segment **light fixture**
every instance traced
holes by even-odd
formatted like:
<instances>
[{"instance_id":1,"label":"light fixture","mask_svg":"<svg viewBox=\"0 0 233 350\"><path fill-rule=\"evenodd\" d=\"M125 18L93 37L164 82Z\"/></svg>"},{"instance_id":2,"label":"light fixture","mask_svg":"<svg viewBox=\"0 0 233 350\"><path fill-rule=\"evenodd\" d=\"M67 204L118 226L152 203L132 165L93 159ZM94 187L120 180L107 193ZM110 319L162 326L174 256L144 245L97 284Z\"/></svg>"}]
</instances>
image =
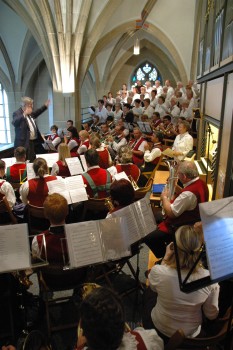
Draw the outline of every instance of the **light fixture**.
<instances>
[{"instance_id":1,"label":"light fixture","mask_svg":"<svg viewBox=\"0 0 233 350\"><path fill-rule=\"evenodd\" d=\"M137 37L134 43L134 55L139 55L140 53L140 42L138 38Z\"/></svg>"}]
</instances>

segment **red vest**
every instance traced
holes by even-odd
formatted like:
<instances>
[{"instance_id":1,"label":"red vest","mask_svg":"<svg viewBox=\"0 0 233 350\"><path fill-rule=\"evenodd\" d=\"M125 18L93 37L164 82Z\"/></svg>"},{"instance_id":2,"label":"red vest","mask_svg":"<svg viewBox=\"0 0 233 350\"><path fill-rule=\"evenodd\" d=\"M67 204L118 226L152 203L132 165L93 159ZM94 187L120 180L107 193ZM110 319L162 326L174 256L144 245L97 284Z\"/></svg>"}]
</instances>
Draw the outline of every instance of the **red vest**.
<instances>
[{"instance_id":1,"label":"red vest","mask_svg":"<svg viewBox=\"0 0 233 350\"><path fill-rule=\"evenodd\" d=\"M159 162L160 158L161 157L159 157L155 158L152 162L149 162L155 165ZM162 151L161 152L163 151L163 147L162 144L157 144L156 146L151 149L158 148Z\"/></svg>"},{"instance_id":2,"label":"red vest","mask_svg":"<svg viewBox=\"0 0 233 350\"><path fill-rule=\"evenodd\" d=\"M111 181L111 176L108 172L107 170L99 168L95 168L88 170L86 173L82 174L83 180L84 180L84 184L87 185L86 189L87 193L90 198L96 197L100 199L105 198L109 196ZM86 174L89 175L94 184L95 190L93 192L92 186L93 184L89 183L87 178L85 178Z\"/></svg>"},{"instance_id":3,"label":"red vest","mask_svg":"<svg viewBox=\"0 0 233 350\"><path fill-rule=\"evenodd\" d=\"M75 140L77 142L77 146L76 146L70 150L71 154L71 157L77 157L78 155L77 156L77 151L79 147L80 143L80 140L78 138L74 137L75 138L69 139L67 144L69 144L69 143L71 140Z\"/></svg>"},{"instance_id":4,"label":"red vest","mask_svg":"<svg viewBox=\"0 0 233 350\"><path fill-rule=\"evenodd\" d=\"M57 233L53 233L48 230L41 234L36 236L39 248L41 248L43 241L42 239L44 234L46 245L46 247L47 259L49 263L63 263L63 254L62 247L64 251L65 261L67 261L67 249L66 245L62 239L63 238L65 238L65 233L63 232ZM46 258L44 249L42 249L41 252L41 258L44 259Z\"/></svg>"},{"instance_id":5,"label":"red vest","mask_svg":"<svg viewBox=\"0 0 233 350\"><path fill-rule=\"evenodd\" d=\"M140 171L138 167L134 164L117 164L116 167L118 173L125 171L123 172L125 172L127 176L131 176L135 182L137 182L140 175Z\"/></svg>"},{"instance_id":6,"label":"red vest","mask_svg":"<svg viewBox=\"0 0 233 350\"><path fill-rule=\"evenodd\" d=\"M26 164L24 163L16 163L11 166L7 168L6 175L6 177L7 181L11 182L15 182L18 183L21 181L26 180L27 173L26 172Z\"/></svg>"},{"instance_id":7,"label":"red vest","mask_svg":"<svg viewBox=\"0 0 233 350\"><path fill-rule=\"evenodd\" d=\"M35 206L43 207L43 204L45 200L48 195L48 191L47 182L54 180L58 179L57 178L56 176L46 176L48 177L40 178L35 178L28 181L29 187L28 199L30 203L31 204Z\"/></svg>"},{"instance_id":8,"label":"red vest","mask_svg":"<svg viewBox=\"0 0 233 350\"><path fill-rule=\"evenodd\" d=\"M97 151L99 155L99 164L100 168L107 169L109 166L109 153L107 149L102 150L104 151L98 151L97 149Z\"/></svg>"},{"instance_id":9,"label":"red vest","mask_svg":"<svg viewBox=\"0 0 233 350\"><path fill-rule=\"evenodd\" d=\"M82 145L86 146L86 147L88 151L90 143L89 140L87 140L85 141L80 143L79 147L84 146ZM85 153L80 153L83 154Z\"/></svg>"},{"instance_id":10,"label":"red vest","mask_svg":"<svg viewBox=\"0 0 233 350\"><path fill-rule=\"evenodd\" d=\"M132 160L133 158L133 163L137 165L138 166L139 166L143 165L144 161L143 159L143 155L137 155L133 154ZM146 141L141 137L136 143L133 147L135 140L131 141L129 145L131 148L133 145L132 151L133 150L136 151L138 151L139 148L143 141Z\"/></svg>"},{"instance_id":11,"label":"red vest","mask_svg":"<svg viewBox=\"0 0 233 350\"><path fill-rule=\"evenodd\" d=\"M64 165L63 164L61 160L60 160L56 162L59 168L59 170L58 175L63 177L67 177L71 176L68 166Z\"/></svg>"},{"instance_id":12,"label":"red vest","mask_svg":"<svg viewBox=\"0 0 233 350\"><path fill-rule=\"evenodd\" d=\"M191 192L195 195L197 199L197 203L196 207L192 210L183 212L180 216L176 218L172 218L166 217L164 221L159 224L159 230L165 232L165 233L169 233L169 229L171 225L176 225L177 227L183 225L200 221L199 203L207 202L208 200L209 195L208 188L205 182L199 179L197 180L186 187L182 189L181 193L186 191L190 191Z\"/></svg>"}]
</instances>

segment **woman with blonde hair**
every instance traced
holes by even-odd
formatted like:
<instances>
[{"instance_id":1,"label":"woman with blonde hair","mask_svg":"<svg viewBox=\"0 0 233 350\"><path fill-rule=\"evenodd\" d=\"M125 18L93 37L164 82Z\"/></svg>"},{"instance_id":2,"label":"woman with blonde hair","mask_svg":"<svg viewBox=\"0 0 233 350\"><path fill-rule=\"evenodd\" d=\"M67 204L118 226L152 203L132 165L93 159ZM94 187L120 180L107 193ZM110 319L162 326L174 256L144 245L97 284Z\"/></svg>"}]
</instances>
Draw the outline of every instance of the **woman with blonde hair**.
<instances>
[{"instance_id":1,"label":"woman with blonde hair","mask_svg":"<svg viewBox=\"0 0 233 350\"><path fill-rule=\"evenodd\" d=\"M58 147L58 161L52 165L51 175L58 175L63 177L67 177L71 176L69 169L66 162L66 158L71 158L71 156L69 148L67 144L65 143L61 143Z\"/></svg>"},{"instance_id":2,"label":"woman with blonde hair","mask_svg":"<svg viewBox=\"0 0 233 350\"><path fill-rule=\"evenodd\" d=\"M85 130L81 130L79 133L79 135L81 142L79 147L77 151L77 152L79 155L83 155L89 148L90 140L89 141L90 137L90 134Z\"/></svg>"},{"instance_id":3,"label":"woman with blonde hair","mask_svg":"<svg viewBox=\"0 0 233 350\"><path fill-rule=\"evenodd\" d=\"M174 252L174 246L173 242L167 246L165 255L160 265L158 264L153 267L148 276L151 289L157 293L157 300L156 304L152 310L151 315L152 320L155 327L163 338L169 337L178 329L182 328L186 336L195 337L199 335L201 329L202 319L202 313L210 320L215 319L218 315L219 308L218 307L219 285L215 284L211 285L190 293L183 293L180 289L177 272L177 264ZM203 241L203 236L201 231L196 229L192 226L185 225L177 229L175 236L182 280L186 277L188 272L194 264L199 256ZM209 271L204 268L200 262L196 266L193 272L189 277L188 282L194 281L204 277L209 276Z\"/></svg>"},{"instance_id":4,"label":"woman with blonde hair","mask_svg":"<svg viewBox=\"0 0 233 350\"><path fill-rule=\"evenodd\" d=\"M112 162L110 154L107 148L103 146L99 138L95 136L90 138L90 142L91 148L96 150L98 152L99 156L99 166L104 169L106 169L110 166Z\"/></svg>"},{"instance_id":5,"label":"woman with blonde hair","mask_svg":"<svg viewBox=\"0 0 233 350\"><path fill-rule=\"evenodd\" d=\"M20 188L20 194L22 202L26 205L29 201L33 206L43 207L43 204L48 194L49 190L47 184L50 181L57 180L56 176L49 175L49 169L46 160L42 158L36 158L33 163L33 169L35 173L35 178L29 180L22 184Z\"/></svg>"}]
</instances>

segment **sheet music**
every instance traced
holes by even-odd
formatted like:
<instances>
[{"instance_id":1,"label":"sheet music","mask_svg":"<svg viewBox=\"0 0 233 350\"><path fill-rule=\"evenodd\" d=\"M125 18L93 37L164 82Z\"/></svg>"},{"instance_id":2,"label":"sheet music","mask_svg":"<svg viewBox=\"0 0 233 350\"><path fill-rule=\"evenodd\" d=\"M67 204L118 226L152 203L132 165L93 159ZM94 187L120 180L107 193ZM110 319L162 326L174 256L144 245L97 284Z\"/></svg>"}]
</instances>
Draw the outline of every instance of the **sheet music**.
<instances>
[{"instance_id":1,"label":"sheet music","mask_svg":"<svg viewBox=\"0 0 233 350\"><path fill-rule=\"evenodd\" d=\"M145 198L144 198L140 200L135 202L134 204L135 212L136 210L135 215L137 219L138 224L140 228L140 234L141 238L142 238L150 233L155 230L156 230L157 226L151 207L147 202Z\"/></svg>"},{"instance_id":2,"label":"sheet music","mask_svg":"<svg viewBox=\"0 0 233 350\"><path fill-rule=\"evenodd\" d=\"M87 169L87 165L86 160L84 155L80 155L81 162L84 170L86 173Z\"/></svg>"},{"instance_id":3,"label":"sheet music","mask_svg":"<svg viewBox=\"0 0 233 350\"><path fill-rule=\"evenodd\" d=\"M114 175L114 179L118 181L118 180L123 179L125 179L129 181L130 183L130 180L125 172L124 171L119 173L118 173Z\"/></svg>"},{"instance_id":4,"label":"sheet music","mask_svg":"<svg viewBox=\"0 0 233 350\"><path fill-rule=\"evenodd\" d=\"M28 231L27 224L18 224L12 225L0 226L0 272L13 271L23 269L30 268L31 264L30 263L30 252L28 236Z\"/></svg>"},{"instance_id":5,"label":"sheet music","mask_svg":"<svg viewBox=\"0 0 233 350\"><path fill-rule=\"evenodd\" d=\"M101 239L103 243L104 249L104 260L114 260L131 255L131 253L126 235L127 229L127 224L125 218L121 218L111 218L103 220L100 220Z\"/></svg>"},{"instance_id":6,"label":"sheet music","mask_svg":"<svg viewBox=\"0 0 233 350\"><path fill-rule=\"evenodd\" d=\"M233 204L233 197L230 197L222 199L199 204L200 213L202 221L208 262L211 279L218 279L233 274Z\"/></svg>"},{"instance_id":7,"label":"sheet music","mask_svg":"<svg viewBox=\"0 0 233 350\"><path fill-rule=\"evenodd\" d=\"M5 163L6 164L6 168L11 166L12 165L16 162L16 158L15 157L11 157L9 158L2 158L2 159Z\"/></svg>"},{"instance_id":8,"label":"sheet music","mask_svg":"<svg viewBox=\"0 0 233 350\"><path fill-rule=\"evenodd\" d=\"M139 229L132 206L134 205L132 204L128 206L126 206L126 207L116 211L111 214L112 217L121 217L125 218L127 227L125 232L124 229L123 227L123 234L126 238L128 243L128 245L130 245L140 240L140 233Z\"/></svg>"},{"instance_id":9,"label":"sheet music","mask_svg":"<svg viewBox=\"0 0 233 350\"><path fill-rule=\"evenodd\" d=\"M32 179L36 177L36 175L33 169L33 163L27 163L26 167L27 169L27 180L28 180Z\"/></svg>"},{"instance_id":10,"label":"sheet music","mask_svg":"<svg viewBox=\"0 0 233 350\"><path fill-rule=\"evenodd\" d=\"M38 157L45 159L49 168L52 168L53 164L57 162L58 160L58 153L46 153L44 154L40 154L36 155L36 158L40 158Z\"/></svg>"},{"instance_id":11,"label":"sheet music","mask_svg":"<svg viewBox=\"0 0 233 350\"><path fill-rule=\"evenodd\" d=\"M64 197L65 197L68 203L68 204L72 204L72 201L70 196L70 192L67 190L65 182L63 178L57 178L57 180L55 180L47 182L47 185L49 190L49 194L56 193L58 193Z\"/></svg>"},{"instance_id":12,"label":"sheet music","mask_svg":"<svg viewBox=\"0 0 233 350\"><path fill-rule=\"evenodd\" d=\"M71 158L67 158L65 159L71 175L75 175L82 174L84 172L82 166L78 157L73 157Z\"/></svg>"},{"instance_id":13,"label":"sheet music","mask_svg":"<svg viewBox=\"0 0 233 350\"><path fill-rule=\"evenodd\" d=\"M47 185L49 189L49 193L58 193L64 196L67 200L68 204L76 203L82 201L88 200L88 198L82 177L81 175L76 175L78 176L68 177L64 179L60 178L57 178L57 180L47 182Z\"/></svg>"},{"instance_id":14,"label":"sheet music","mask_svg":"<svg viewBox=\"0 0 233 350\"><path fill-rule=\"evenodd\" d=\"M87 222L83 222L66 225L65 228L66 234L71 267L79 267L98 263L103 262L104 259L102 251L102 245L99 233L99 225L98 221L89 221Z\"/></svg>"},{"instance_id":15,"label":"sheet music","mask_svg":"<svg viewBox=\"0 0 233 350\"><path fill-rule=\"evenodd\" d=\"M49 150L57 152L57 150L54 145L53 146L52 140L44 140L44 143L41 145L45 148L44 149L49 151Z\"/></svg>"},{"instance_id":16,"label":"sheet music","mask_svg":"<svg viewBox=\"0 0 233 350\"><path fill-rule=\"evenodd\" d=\"M162 154L171 158L175 157L174 156L174 151L172 149L169 148L165 149L162 153Z\"/></svg>"}]
</instances>

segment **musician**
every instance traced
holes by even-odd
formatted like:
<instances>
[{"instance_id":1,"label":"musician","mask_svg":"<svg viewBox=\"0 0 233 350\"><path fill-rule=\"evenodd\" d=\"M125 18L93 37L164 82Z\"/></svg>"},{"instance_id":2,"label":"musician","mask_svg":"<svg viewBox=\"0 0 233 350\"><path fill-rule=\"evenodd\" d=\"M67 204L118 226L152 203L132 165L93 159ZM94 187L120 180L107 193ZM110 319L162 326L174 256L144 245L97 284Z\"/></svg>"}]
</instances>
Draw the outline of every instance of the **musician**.
<instances>
[{"instance_id":1,"label":"musician","mask_svg":"<svg viewBox=\"0 0 233 350\"><path fill-rule=\"evenodd\" d=\"M120 147L127 144L127 141L124 134L124 130L125 130L124 126L119 126L118 124L115 128L115 133L116 135L113 140L113 137L109 137L108 140L111 143L108 145L108 149L111 155L112 159L114 159Z\"/></svg>"},{"instance_id":2,"label":"musician","mask_svg":"<svg viewBox=\"0 0 233 350\"><path fill-rule=\"evenodd\" d=\"M48 194L49 190L46 182L52 181L58 178L55 176L49 175L49 169L46 160L42 158L36 158L33 163L33 169L35 173L36 177L27 181L21 185L19 192L20 192L21 199L24 204L30 203L35 206L42 207L45 200Z\"/></svg>"},{"instance_id":3,"label":"musician","mask_svg":"<svg viewBox=\"0 0 233 350\"><path fill-rule=\"evenodd\" d=\"M133 130L133 139L129 142L129 146L132 150L133 158L133 163L139 167L144 163L143 157L144 155L145 149L145 145L146 147L147 143L143 137L142 134L141 130L137 127L136 126Z\"/></svg>"},{"instance_id":4,"label":"musician","mask_svg":"<svg viewBox=\"0 0 233 350\"><path fill-rule=\"evenodd\" d=\"M107 123L103 123L101 126L101 131L100 133L101 141L105 143L105 142L108 138L108 137L110 134L109 125Z\"/></svg>"},{"instance_id":5,"label":"musician","mask_svg":"<svg viewBox=\"0 0 233 350\"><path fill-rule=\"evenodd\" d=\"M110 130L111 133L114 128L115 128L114 119L112 116L108 116L106 122Z\"/></svg>"},{"instance_id":6,"label":"musician","mask_svg":"<svg viewBox=\"0 0 233 350\"><path fill-rule=\"evenodd\" d=\"M151 150L150 149L149 144L145 145L145 150L144 157L145 165L143 169L143 172L153 171L153 170L157 164L162 154L163 147L162 143L163 139L163 133L159 132L161 131L155 131L151 137L151 141L153 142L153 146Z\"/></svg>"},{"instance_id":7,"label":"musician","mask_svg":"<svg viewBox=\"0 0 233 350\"><path fill-rule=\"evenodd\" d=\"M152 130L158 130L159 125L162 123L162 119L160 117L160 113L158 112L153 112L152 118L151 120L151 124Z\"/></svg>"},{"instance_id":8,"label":"musician","mask_svg":"<svg viewBox=\"0 0 233 350\"><path fill-rule=\"evenodd\" d=\"M98 137L94 137L90 139L91 150L92 149L93 149L97 151L99 156L99 161L98 166L99 164L100 168L107 169L112 164L112 160L109 152L107 148L103 146L103 145Z\"/></svg>"},{"instance_id":9,"label":"musician","mask_svg":"<svg viewBox=\"0 0 233 350\"><path fill-rule=\"evenodd\" d=\"M94 350L101 349L136 350L148 349L149 350L161 350L164 348L162 339L159 337L154 329L150 330L146 330L141 327L137 328L133 331L125 332L125 315L122 303L118 295L110 289L102 287L94 289L86 296L81 305L80 310L80 322L78 336L77 346L76 350L81 350L90 349Z\"/></svg>"},{"instance_id":10,"label":"musician","mask_svg":"<svg viewBox=\"0 0 233 350\"><path fill-rule=\"evenodd\" d=\"M179 133L176 137L173 144L172 149L174 152L174 159L178 161L180 161L184 159L187 154L187 153L193 149L193 137L189 134L190 126L189 122L185 120L181 120L178 125L178 129Z\"/></svg>"},{"instance_id":11,"label":"musician","mask_svg":"<svg viewBox=\"0 0 233 350\"><path fill-rule=\"evenodd\" d=\"M133 156L132 149L127 145L123 146L121 146L118 151L118 155L117 157L118 161L116 165L109 168L108 169L113 178L117 173L120 173L124 171L129 178L131 178L137 183L138 180L140 175L140 171L138 167L134 164L132 162L132 158Z\"/></svg>"},{"instance_id":12,"label":"musician","mask_svg":"<svg viewBox=\"0 0 233 350\"><path fill-rule=\"evenodd\" d=\"M15 204L16 200L15 194L13 189L10 183L3 179L5 175L5 169L6 165L4 161L2 160L0 160L0 200L2 200L5 196L7 200L11 209L12 209ZM2 214L1 217L3 216Z\"/></svg>"},{"instance_id":13,"label":"musician","mask_svg":"<svg viewBox=\"0 0 233 350\"><path fill-rule=\"evenodd\" d=\"M108 196L109 194L110 187L112 180L110 173L106 170L99 167L99 156L97 151L93 149L89 149L85 154L86 163L88 168L86 172L82 174L83 180L85 185L87 186L86 189L88 196L92 198L104 198Z\"/></svg>"},{"instance_id":14,"label":"musician","mask_svg":"<svg viewBox=\"0 0 233 350\"><path fill-rule=\"evenodd\" d=\"M77 153L80 155L84 154L89 148L90 143L89 141L90 137L89 133L85 130L81 130L79 133L79 137L81 141L80 144L79 149L78 147Z\"/></svg>"},{"instance_id":15,"label":"musician","mask_svg":"<svg viewBox=\"0 0 233 350\"><path fill-rule=\"evenodd\" d=\"M110 189L110 195L111 201L113 208L110 209L108 213L106 218L108 218L112 217L112 213L129 205L133 203L134 201L135 196L135 192L131 182L125 179L119 179L121 180L116 180L111 184Z\"/></svg>"},{"instance_id":16,"label":"musician","mask_svg":"<svg viewBox=\"0 0 233 350\"><path fill-rule=\"evenodd\" d=\"M47 259L49 263L64 263L64 257L67 262L67 257L66 244L62 245L62 241L65 237L65 220L68 214L68 204L66 199L58 193L53 193L55 194L48 195L43 204L45 217L50 221L50 229L34 237L32 243L32 255L40 258L45 259L47 254ZM46 249L46 254L44 249L40 249L43 247L43 235L45 239ZM64 251L64 256L62 255Z\"/></svg>"},{"instance_id":17,"label":"musician","mask_svg":"<svg viewBox=\"0 0 233 350\"><path fill-rule=\"evenodd\" d=\"M80 143L78 132L76 128L72 126L67 129L67 136L64 137L64 140L65 142L68 146L70 150L72 158L77 156L77 151L79 147Z\"/></svg>"},{"instance_id":18,"label":"musician","mask_svg":"<svg viewBox=\"0 0 233 350\"><path fill-rule=\"evenodd\" d=\"M14 150L14 156L16 159L16 163L6 169L6 180L10 182L16 183L20 183L21 181L25 181L27 177L26 164L26 150L24 147L20 146Z\"/></svg>"},{"instance_id":19,"label":"musician","mask_svg":"<svg viewBox=\"0 0 233 350\"><path fill-rule=\"evenodd\" d=\"M63 177L67 177L71 176L69 169L66 162L66 158L70 158L71 156L69 148L67 144L63 143L61 143L58 147L58 161L52 165L51 175L55 176L58 175Z\"/></svg>"},{"instance_id":20,"label":"musician","mask_svg":"<svg viewBox=\"0 0 233 350\"><path fill-rule=\"evenodd\" d=\"M101 125L99 116L95 115L93 117L93 122L90 127L91 127L92 132L99 132L100 128L100 124Z\"/></svg>"},{"instance_id":21,"label":"musician","mask_svg":"<svg viewBox=\"0 0 233 350\"><path fill-rule=\"evenodd\" d=\"M50 129L50 130L52 134L48 136L47 140L53 141L52 142L53 146L57 149L59 144L61 143L61 139L58 134L58 127L56 125L52 125Z\"/></svg>"},{"instance_id":22,"label":"musician","mask_svg":"<svg viewBox=\"0 0 233 350\"><path fill-rule=\"evenodd\" d=\"M92 130L89 123L84 123L83 125L83 129L89 133L89 135L91 135L93 131Z\"/></svg>"},{"instance_id":23,"label":"musician","mask_svg":"<svg viewBox=\"0 0 233 350\"><path fill-rule=\"evenodd\" d=\"M172 241L172 225L179 226L200 221L199 204L208 201L208 188L205 182L199 179L197 167L194 162L184 161L179 163L177 171L177 175L184 187L180 188L177 184L175 187L175 200L169 200L169 190L168 188L163 191L161 195L162 206L165 213L163 221L158 225L158 229L145 237L144 241L156 256L157 257L162 257L165 253L165 246Z\"/></svg>"},{"instance_id":24,"label":"musician","mask_svg":"<svg viewBox=\"0 0 233 350\"><path fill-rule=\"evenodd\" d=\"M172 139L176 138L175 137L175 131L174 126L171 121L171 116L169 115L165 115L163 118L163 123L159 124L158 129L160 131L163 133L164 137Z\"/></svg>"}]
</instances>

